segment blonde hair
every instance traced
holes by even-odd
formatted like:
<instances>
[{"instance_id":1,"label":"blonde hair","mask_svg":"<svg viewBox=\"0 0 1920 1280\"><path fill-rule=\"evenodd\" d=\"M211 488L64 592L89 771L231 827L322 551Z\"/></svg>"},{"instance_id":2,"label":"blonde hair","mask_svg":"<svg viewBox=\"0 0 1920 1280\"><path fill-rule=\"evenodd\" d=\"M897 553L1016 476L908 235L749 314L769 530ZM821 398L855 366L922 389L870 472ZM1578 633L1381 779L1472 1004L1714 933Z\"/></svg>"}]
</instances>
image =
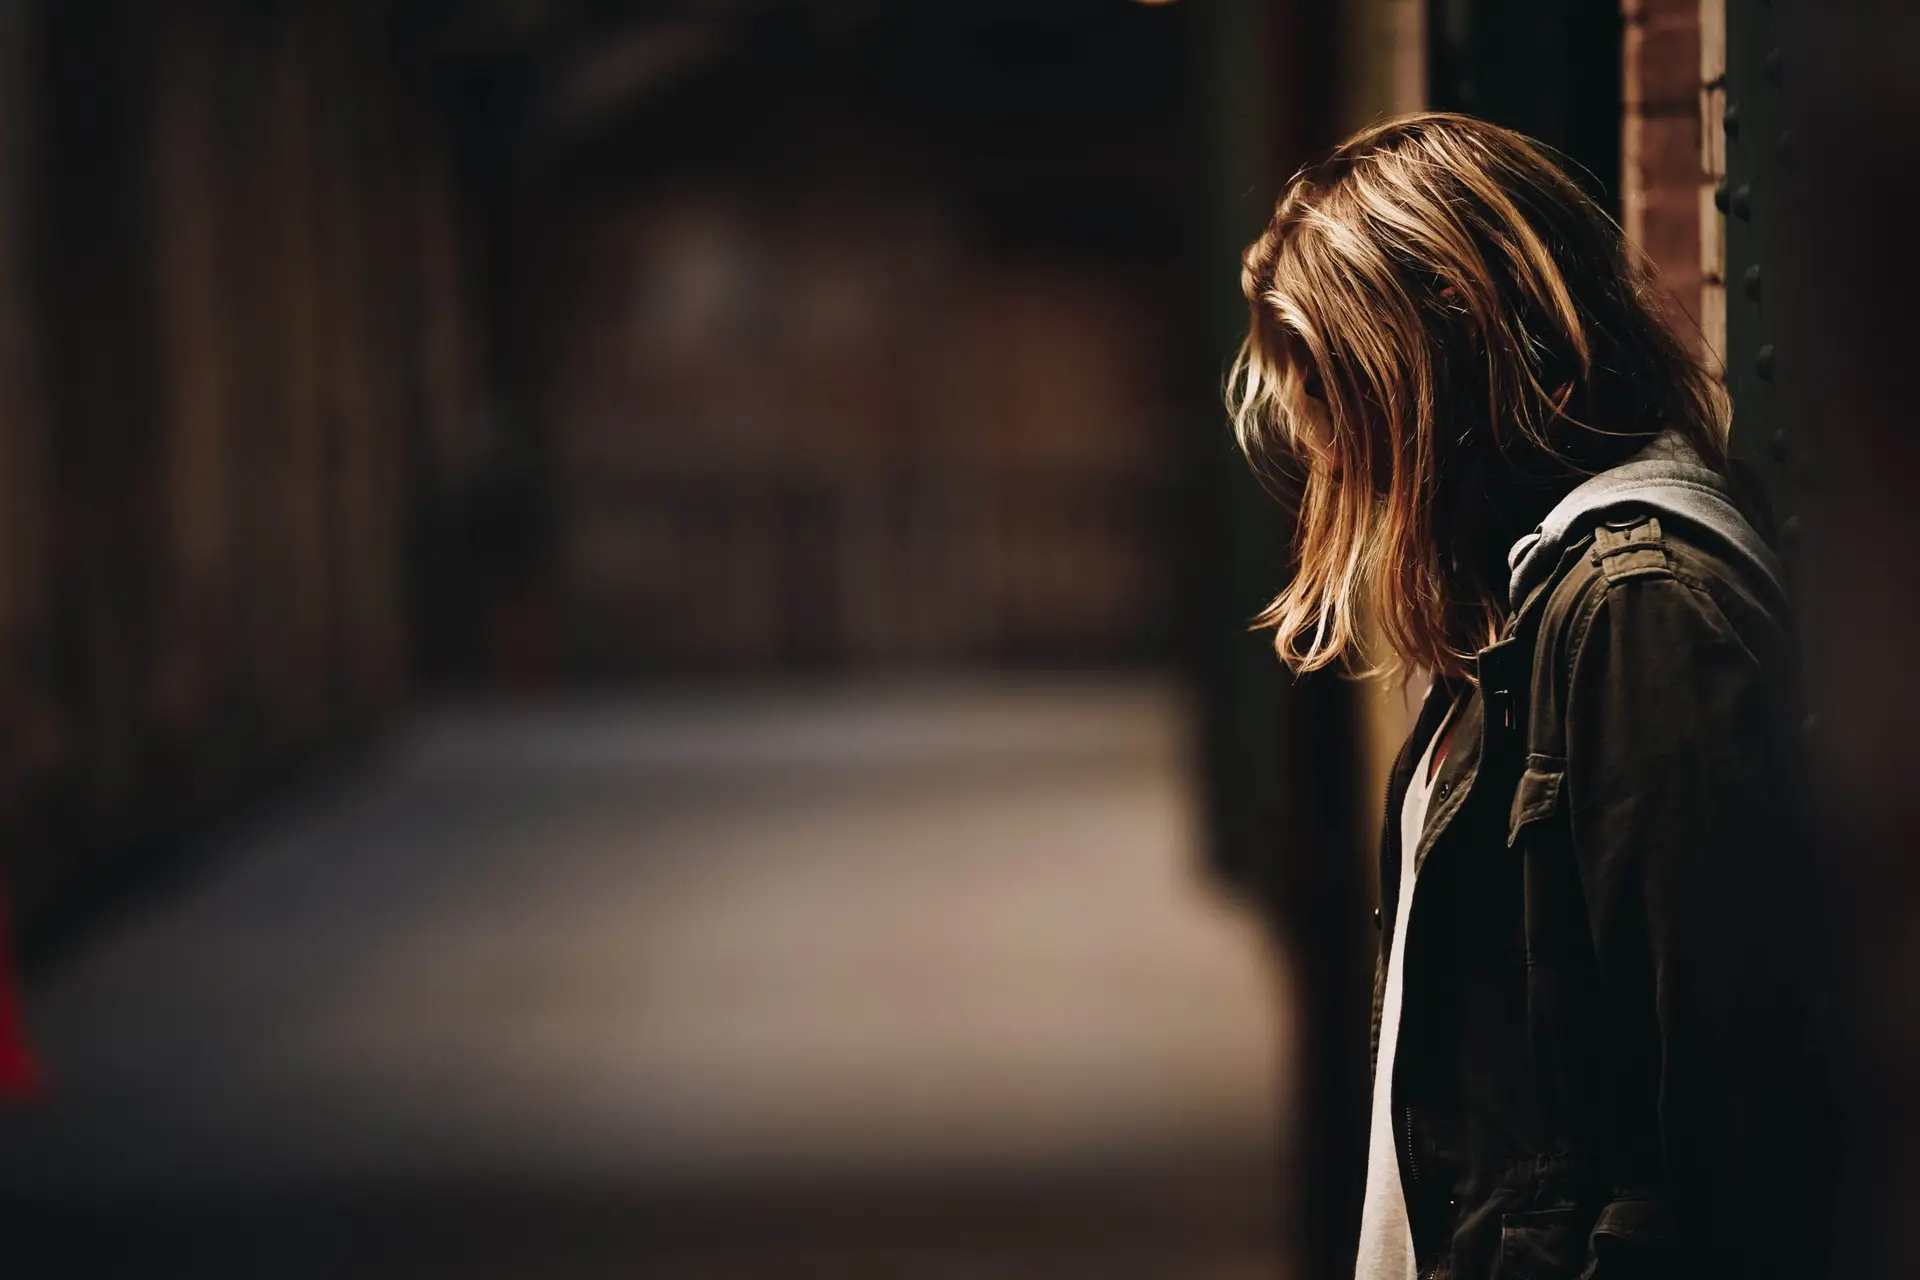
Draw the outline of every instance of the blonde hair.
<instances>
[{"instance_id":1,"label":"blonde hair","mask_svg":"<svg viewBox=\"0 0 1920 1280\"><path fill-rule=\"evenodd\" d=\"M1416 113L1367 128L1291 179L1264 234L1244 252L1242 284L1252 312L1250 328L1228 379L1228 396L1238 443L1264 482L1298 511L1292 578L1255 623L1274 627L1276 651L1296 671L1340 662L1375 674L1417 668L1471 679L1473 653L1493 639L1507 612L1504 550L1581 477L1623 461L1661 431L1677 431L1713 466L1725 466L1725 400L1711 371L1680 341L1660 310L1647 267L1616 224L1530 140L1509 130L1454 113ZM1365 652L1367 635L1377 635L1386 652Z\"/></svg>"}]
</instances>

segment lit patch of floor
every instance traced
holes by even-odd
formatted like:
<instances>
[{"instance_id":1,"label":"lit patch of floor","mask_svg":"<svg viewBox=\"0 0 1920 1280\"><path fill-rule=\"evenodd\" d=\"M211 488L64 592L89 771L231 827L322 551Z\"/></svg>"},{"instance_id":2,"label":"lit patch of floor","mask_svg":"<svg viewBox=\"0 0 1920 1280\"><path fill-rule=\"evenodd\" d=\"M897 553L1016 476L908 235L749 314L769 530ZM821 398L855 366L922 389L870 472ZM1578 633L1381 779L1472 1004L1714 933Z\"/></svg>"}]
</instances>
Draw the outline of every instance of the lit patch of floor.
<instances>
[{"instance_id":1,"label":"lit patch of floor","mask_svg":"<svg viewBox=\"0 0 1920 1280\"><path fill-rule=\"evenodd\" d=\"M1168 684L922 687L647 700L530 711L450 710L422 719L352 777L231 835L193 883L124 923L33 993L31 1026L59 1091L52 1106L1 1124L0 1188L222 1188L512 1187L634 1189L726 1206L731 1188L807 1188L884 1186L989 1204L994 1187L1070 1187L1072 1203L1113 1192L1167 1207L1141 1188L1232 1186L1241 1201L1220 1251L1189 1241L1208 1272L1246 1265L1249 1222L1264 1231L1283 1082L1283 991L1252 917L1210 889L1200 871L1185 706Z\"/></svg>"}]
</instances>

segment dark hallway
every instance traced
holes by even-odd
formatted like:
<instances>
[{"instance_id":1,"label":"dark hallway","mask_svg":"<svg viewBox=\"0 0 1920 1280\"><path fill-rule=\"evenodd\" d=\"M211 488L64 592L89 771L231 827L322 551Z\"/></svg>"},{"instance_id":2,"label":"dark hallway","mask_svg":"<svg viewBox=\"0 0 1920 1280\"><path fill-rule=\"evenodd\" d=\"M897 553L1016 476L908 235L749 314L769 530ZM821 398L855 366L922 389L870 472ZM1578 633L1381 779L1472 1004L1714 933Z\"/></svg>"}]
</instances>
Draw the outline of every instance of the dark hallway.
<instances>
[{"instance_id":1,"label":"dark hallway","mask_svg":"<svg viewBox=\"0 0 1920 1280\"><path fill-rule=\"evenodd\" d=\"M1220 106L1203 80L1246 28L1185 6L1104 4L355 0L347 4L90 1L0 8L0 210L0 500L0 710L10 723L0 904L23 964L21 1035L0 1024L0 1209L12 1253L55 1275L1281 1275L1294 1018L1264 850L1222 854L1210 760L1220 691L1197 681L1224 585L1198 555L1220 498L1214 321L1194 322L1231 281L1195 269L1259 202L1223 215L1204 193Z\"/></svg>"},{"instance_id":2,"label":"dark hallway","mask_svg":"<svg viewBox=\"0 0 1920 1280\"><path fill-rule=\"evenodd\" d=\"M22 1035L0 1025L0 1196L9 1242L57 1275L1273 1275L1281 1265L1292 1001L1250 869L1219 875L1202 699L1190 675L1213 585L1191 560L1216 471L1212 336L1196 326L1195 242L1213 223L1199 190L1209 29L1191 9L1117 3L875 5L357 0L351 4L91 1L0 9L8 113L0 130L0 324L18 338L0 374L0 710L7 714L4 911L24 962Z\"/></svg>"},{"instance_id":3,"label":"dark hallway","mask_svg":"<svg viewBox=\"0 0 1920 1280\"><path fill-rule=\"evenodd\" d=\"M1295 168L1367 122L1427 105L1477 112L1557 147L1621 224L1731 391L1733 452L1780 502L1779 550L1826 627L1804 731L1827 794L1852 983L1841 1015L1860 1161L1854 1252L1902 1256L1911 1011L1896 972L1911 947L1911 602L1903 360L1898 227L1906 131L1859 91L1861 67L1898 104L1911 21L1853 48L1831 20L1861 0L475 0L0 0L0 1275L34 1277L1301 1277L1352 1275L1367 1152L1369 991L1380 956L1379 797L1410 721L1408 691L1285 669L1252 620L1292 572L1289 517L1236 451L1222 381L1249 319L1239 262ZM1795 206L1821 153L1843 165L1835 227Z\"/></svg>"}]
</instances>

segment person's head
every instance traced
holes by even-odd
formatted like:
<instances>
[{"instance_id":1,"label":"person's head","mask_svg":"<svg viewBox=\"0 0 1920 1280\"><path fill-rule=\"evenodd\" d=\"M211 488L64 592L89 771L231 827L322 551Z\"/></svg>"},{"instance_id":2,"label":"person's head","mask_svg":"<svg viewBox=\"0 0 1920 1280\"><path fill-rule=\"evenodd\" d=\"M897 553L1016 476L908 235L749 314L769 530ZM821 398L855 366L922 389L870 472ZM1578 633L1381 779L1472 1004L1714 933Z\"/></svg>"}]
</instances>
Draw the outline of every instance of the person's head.
<instances>
[{"instance_id":1,"label":"person's head","mask_svg":"<svg viewBox=\"0 0 1920 1280\"><path fill-rule=\"evenodd\" d=\"M1244 253L1243 283L1252 323L1228 383L1237 439L1258 472L1298 504L1294 576L1258 621L1275 629L1279 655L1302 671L1340 661L1469 676L1472 654L1492 640L1506 612L1505 549L1579 478L1623 461L1664 430L1681 433L1710 465L1725 465L1724 401L1714 377L1664 320L1646 269L1618 226L1533 143L1515 132L1463 116L1425 112L1369 127L1291 179L1264 234ZM1361 653L1369 615L1385 652Z\"/></svg>"}]
</instances>

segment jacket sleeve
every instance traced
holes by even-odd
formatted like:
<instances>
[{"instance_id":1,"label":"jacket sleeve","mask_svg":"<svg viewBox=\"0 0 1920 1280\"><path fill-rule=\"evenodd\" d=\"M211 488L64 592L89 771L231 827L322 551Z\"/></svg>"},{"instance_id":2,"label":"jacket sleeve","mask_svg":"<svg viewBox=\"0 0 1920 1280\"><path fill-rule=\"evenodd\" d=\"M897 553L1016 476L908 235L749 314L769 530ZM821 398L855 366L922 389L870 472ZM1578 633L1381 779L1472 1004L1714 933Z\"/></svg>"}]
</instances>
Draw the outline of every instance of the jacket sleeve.
<instances>
[{"instance_id":1,"label":"jacket sleeve","mask_svg":"<svg viewBox=\"0 0 1920 1280\"><path fill-rule=\"evenodd\" d=\"M1790 672L1774 636L1740 635L1707 591L1665 572L1607 582L1584 628L1574 627L1566 702L1568 812L1597 965L1600 1000L1625 1097L1653 1110L1628 1120L1652 1148L1679 1243L1719 1275L1802 1274L1824 1226L1818 1198L1804 1191L1817 1166L1819 1114L1813 1011L1821 903L1805 857Z\"/></svg>"}]
</instances>

